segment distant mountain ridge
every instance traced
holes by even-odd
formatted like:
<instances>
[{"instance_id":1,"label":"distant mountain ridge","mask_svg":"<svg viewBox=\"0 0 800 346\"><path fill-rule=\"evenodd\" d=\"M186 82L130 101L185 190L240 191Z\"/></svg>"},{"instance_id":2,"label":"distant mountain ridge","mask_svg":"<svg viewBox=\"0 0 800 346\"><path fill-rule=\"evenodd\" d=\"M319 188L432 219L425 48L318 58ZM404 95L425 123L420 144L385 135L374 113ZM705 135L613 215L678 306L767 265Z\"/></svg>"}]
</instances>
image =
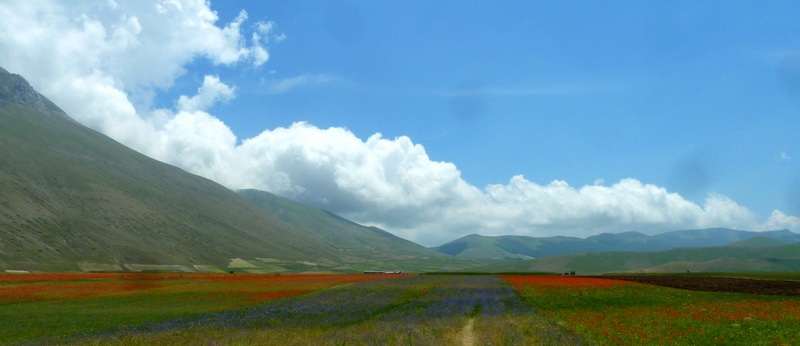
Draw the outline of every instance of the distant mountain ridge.
<instances>
[{"instance_id":1,"label":"distant mountain ridge","mask_svg":"<svg viewBox=\"0 0 800 346\"><path fill-rule=\"evenodd\" d=\"M555 237L499 236L494 237L475 235L466 236L434 248L438 251L453 256L465 258L504 259L529 259L588 252L629 251L658 251L686 247L700 247L721 246L756 237L764 237L785 243L800 242L800 235L787 230L760 232L745 231L722 228L711 228L707 229L686 230L667 232L651 236L639 232L607 233L583 238L559 236Z\"/></svg>"},{"instance_id":2,"label":"distant mountain ridge","mask_svg":"<svg viewBox=\"0 0 800 346\"><path fill-rule=\"evenodd\" d=\"M647 252L625 252L621 251L603 252L588 252L548 257L523 261L509 261L485 268L488 271L536 271L564 273L573 271L579 274L628 273L632 272L645 273L690 272L800 272L800 242L788 243L765 237L753 237L724 246L702 247L687 247L668 250Z\"/></svg>"}]
</instances>

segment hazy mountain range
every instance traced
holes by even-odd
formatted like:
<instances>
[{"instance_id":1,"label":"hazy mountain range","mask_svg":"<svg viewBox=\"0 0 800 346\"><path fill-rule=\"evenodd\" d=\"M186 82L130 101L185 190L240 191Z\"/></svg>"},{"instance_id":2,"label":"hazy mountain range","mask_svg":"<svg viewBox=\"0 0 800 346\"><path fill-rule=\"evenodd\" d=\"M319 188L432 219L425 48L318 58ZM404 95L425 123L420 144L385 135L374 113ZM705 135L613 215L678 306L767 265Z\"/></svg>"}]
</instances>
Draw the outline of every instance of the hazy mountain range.
<instances>
[{"instance_id":1,"label":"hazy mountain range","mask_svg":"<svg viewBox=\"0 0 800 346\"><path fill-rule=\"evenodd\" d=\"M578 274L597 274L613 272L781 272L800 272L800 243L786 243L766 237L752 237L729 245L710 247L689 247L650 252L630 252L624 251L579 253L547 257L529 261L505 261L482 268L486 271L515 271L553 272L561 273L574 271Z\"/></svg>"},{"instance_id":2,"label":"hazy mountain range","mask_svg":"<svg viewBox=\"0 0 800 346\"><path fill-rule=\"evenodd\" d=\"M721 229L681 231L649 236L639 233L603 234L584 239L568 237L537 238L513 236L497 237L469 236L429 249L378 228L359 225L333 214L258 190L232 191L212 181L149 158L75 122L48 99L36 92L23 78L0 68L0 270L75 271L145 271L350 272L366 270L430 271L435 270L560 270L585 267L584 262L593 263L592 271L639 270L646 268L684 270L675 261L703 262L705 270L740 268L744 270L789 270L795 267L800 235L785 230L761 233ZM625 252L601 253L609 251L651 251L646 253ZM707 249L674 249L683 247L703 247Z\"/></svg>"},{"instance_id":3,"label":"hazy mountain range","mask_svg":"<svg viewBox=\"0 0 800 346\"><path fill-rule=\"evenodd\" d=\"M627 232L614 234L608 233L582 238L557 236L553 237L502 236L493 237L476 235L466 236L434 248L448 255L466 258L514 259L530 259L584 252L633 251L655 251L686 247L706 247L721 246L756 237L762 237L782 243L800 242L800 235L786 230L762 232L755 232L719 228L673 231L650 236L637 232Z\"/></svg>"},{"instance_id":4,"label":"hazy mountain range","mask_svg":"<svg viewBox=\"0 0 800 346\"><path fill-rule=\"evenodd\" d=\"M625 272L772 271L792 272L800 271L800 235L787 230L763 232L752 232L719 228L675 231L650 236L636 232L613 234L606 233L584 239L571 237L543 237L507 236L493 237L470 235L437 247L440 252L463 258L510 259L499 263L493 263L481 269L487 271L510 272L554 272L561 273L574 271L580 274L597 274L609 272Z\"/></svg>"}]
</instances>

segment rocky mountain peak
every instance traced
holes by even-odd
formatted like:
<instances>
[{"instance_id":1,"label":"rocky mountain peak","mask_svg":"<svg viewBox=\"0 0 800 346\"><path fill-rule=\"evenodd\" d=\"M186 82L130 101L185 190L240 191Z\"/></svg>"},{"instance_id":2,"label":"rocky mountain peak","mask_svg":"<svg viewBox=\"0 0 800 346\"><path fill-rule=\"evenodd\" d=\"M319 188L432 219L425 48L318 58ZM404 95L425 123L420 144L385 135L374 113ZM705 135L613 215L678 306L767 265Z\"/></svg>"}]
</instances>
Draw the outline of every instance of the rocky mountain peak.
<instances>
[{"instance_id":1,"label":"rocky mountain peak","mask_svg":"<svg viewBox=\"0 0 800 346\"><path fill-rule=\"evenodd\" d=\"M46 114L55 115L66 115L59 109L37 91L20 75L11 73L0 67L0 104L7 102L26 105Z\"/></svg>"}]
</instances>

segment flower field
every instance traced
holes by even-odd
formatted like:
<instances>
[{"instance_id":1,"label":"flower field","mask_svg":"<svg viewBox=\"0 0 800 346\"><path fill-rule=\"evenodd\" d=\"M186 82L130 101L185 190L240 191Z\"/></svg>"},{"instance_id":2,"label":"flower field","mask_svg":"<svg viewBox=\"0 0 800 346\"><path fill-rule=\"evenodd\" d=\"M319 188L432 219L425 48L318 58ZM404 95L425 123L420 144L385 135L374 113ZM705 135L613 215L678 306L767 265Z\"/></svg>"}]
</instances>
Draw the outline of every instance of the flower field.
<instances>
[{"instance_id":1,"label":"flower field","mask_svg":"<svg viewBox=\"0 0 800 346\"><path fill-rule=\"evenodd\" d=\"M537 277L509 276L504 278L512 283L528 303L539 308L547 317L563 323L576 332L599 344L620 345L713 344L736 345L800 345L800 299L796 297L764 296L729 293L688 291L611 279L572 277Z\"/></svg>"},{"instance_id":2,"label":"flower field","mask_svg":"<svg viewBox=\"0 0 800 346\"><path fill-rule=\"evenodd\" d=\"M134 275L122 277L115 275L40 276L3 277L0 281L2 296L0 339L2 344L50 343L67 344L209 344L337 345L413 344L418 345L447 344L583 344L580 339L537 315L533 309L519 299L519 295L508 282L494 276L319 275L244 276L212 275Z\"/></svg>"},{"instance_id":3,"label":"flower field","mask_svg":"<svg viewBox=\"0 0 800 346\"><path fill-rule=\"evenodd\" d=\"M200 319L168 322L141 330L131 330L94 341L100 344L195 344L200 340L209 343L233 344L298 345L417 345L562 344L583 345L580 339L538 317L531 308L519 300L519 296L507 282L493 276L417 276L367 282L337 287L307 295L270 304L238 310L207 315Z\"/></svg>"},{"instance_id":4,"label":"flower field","mask_svg":"<svg viewBox=\"0 0 800 346\"><path fill-rule=\"evenodd\" d=\"M385 279L388 275L283 275L279 276L212 274L48 274L0 275L0 344L31 341L42 337L59 338L72 338L82 335L91 335L131 326L152 324L159 321L185 318L215 311L222 311L260 304L273 300L301 295L346 283Z\"/></svg>"},{"instance_id":5,"label":"flower field","mask_svg":"<svg viewBox=\"0 0 800 346\"><path fill-rule=\"evenodd\" d=\"M681 344L800 345L800 297L689 291L604 278L553 276L431 275L255 275L203 274L125 274L46 274L0 275L0 344L192 345L197 344L337 345L527 345L532 344L666 345Z\"/></svg>"}]
</instances>

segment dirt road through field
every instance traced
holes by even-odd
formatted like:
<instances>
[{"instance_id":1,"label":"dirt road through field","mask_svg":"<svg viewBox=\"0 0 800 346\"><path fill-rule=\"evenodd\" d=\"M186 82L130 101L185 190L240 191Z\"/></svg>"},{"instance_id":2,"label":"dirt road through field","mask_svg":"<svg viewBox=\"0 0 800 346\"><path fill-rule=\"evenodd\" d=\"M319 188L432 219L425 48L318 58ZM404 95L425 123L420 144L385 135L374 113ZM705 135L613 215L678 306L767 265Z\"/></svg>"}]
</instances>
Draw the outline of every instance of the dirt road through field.
<instances>
[{"instance_id":1,"label":"dirt road through field","mask_svg":"<svg viewBox=\"0 0 800 346\"><path fill-rule=\"evenodd\" d=\"M461 339L463 346L472 346L475 344L474 327L474 318L470 318L465 325L462 330Z\"/></svg>"}]
</instances>

